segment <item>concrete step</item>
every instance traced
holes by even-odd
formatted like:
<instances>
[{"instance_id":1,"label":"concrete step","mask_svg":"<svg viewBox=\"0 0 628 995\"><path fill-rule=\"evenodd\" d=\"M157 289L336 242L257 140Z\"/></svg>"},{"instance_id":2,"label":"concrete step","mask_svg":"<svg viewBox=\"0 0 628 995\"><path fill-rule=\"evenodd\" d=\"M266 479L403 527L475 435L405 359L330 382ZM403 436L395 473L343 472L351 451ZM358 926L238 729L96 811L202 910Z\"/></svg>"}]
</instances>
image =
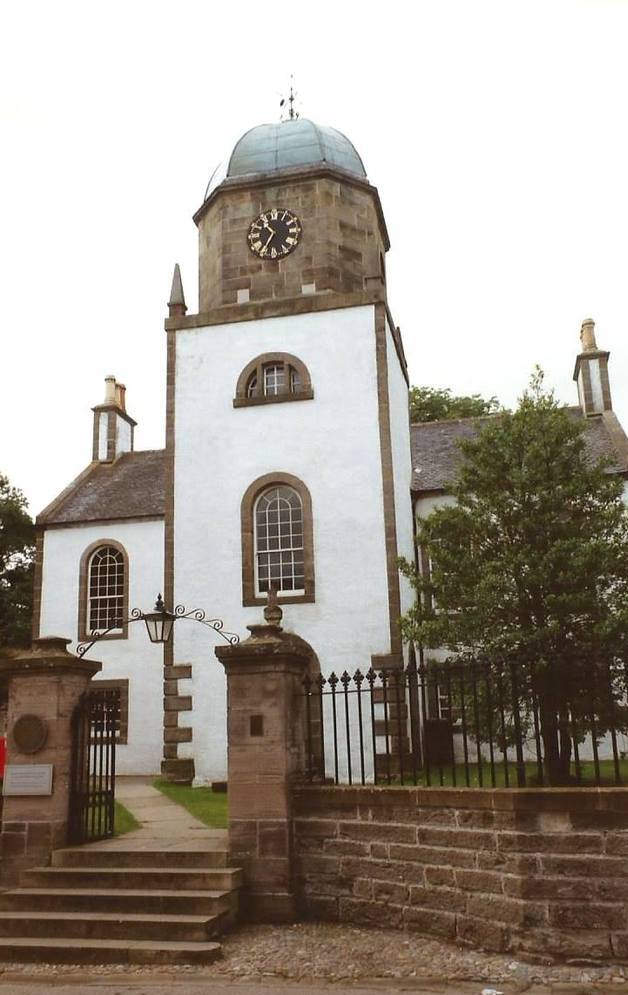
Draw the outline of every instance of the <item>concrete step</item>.
<instances>
[{"instance_id":1,"label":"concrete step","mask_svg":"<svg viewBox=\"0 0 628 995\"><path fill-rule=\"evenodd\" d=\"M0 961L79 964L125 963L130 964L179 964L210 963L222 954L220 944L215 941L184 943L166 941L136 940L91 939L87 945L83 939L58 938L50 939L41 939L30 937L18 937L14 938L0 937Z\"/></svg>"},{"instance_id":2,"label":"concrete step","mask_svg":"<svg viewBox=\"0 0 628 995\"><path fill-rule=\"evenodd\" d=\"M14 911L0 911L0 937L67 938L129 940L127 939L178 942L203 942L221 933L227 913L215 915L153 915L126 913L84 912Z\"/></svg>"},{"instance_id":3,"label":"concrete step","mask_svg":"<svg viewBox=\"0 0 628 995\"><path fill-rule=\"evenodd\" d=\"M71 868L91 867L136 868L170 868L174 869L191 868L197 869L208 868L226 868L228 863L227 850L133 850L82 847L66 848L54 852L52 856L52 866Z\"/></svg>"},{"instance_id":4,"label":"concrete step","mask_svg":"<svg viewBox=\"0 0 628 995\"><path fill-rule=\"evenodd\" d=\"M125 914L133 913L149 915L217 915L224 913L232 918L237 908L238 892L228 890L186 890L98 888L94 887L83 888L36 888L26 887L0 893L0 911L24 911L107 912Z\"/></svg>"},{"instance_id":5,"label":"concrete step","mask_svg":"<svg viewBox=\"0 0 628 995\"><path fill-rule=\"evenodd\" d=\"M242 870L231 868L186 868L178 869L159 867L125 868L113 867L58 867L54 866L24 871L20 878L20 885L25 888L65 889L74 888L117 889L122 885L125 889L190 890L229 890L239 888L242 882Z\"/></svg>"}]
</instances>

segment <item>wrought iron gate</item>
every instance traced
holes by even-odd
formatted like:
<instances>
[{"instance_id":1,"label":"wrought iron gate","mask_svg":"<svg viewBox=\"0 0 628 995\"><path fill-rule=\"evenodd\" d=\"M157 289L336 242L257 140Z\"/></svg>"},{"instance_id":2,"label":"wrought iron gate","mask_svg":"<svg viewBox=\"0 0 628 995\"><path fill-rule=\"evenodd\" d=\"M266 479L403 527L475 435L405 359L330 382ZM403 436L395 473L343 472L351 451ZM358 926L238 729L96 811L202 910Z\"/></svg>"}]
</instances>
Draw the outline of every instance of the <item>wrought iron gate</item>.
<instances>
[{"instance_id":1,"label":"wrought iron gate","mask_svg":"<svg viewBox=\"0 0 628 995\"><path fill-rule=\"evenodd\" d=\"M120 719L120 690L116 688L99 688L94 685L82 697L74 712L72 720L72 760L69 823L70 842L81 843L112 837L114 833L115 749Z\"/></svg>"}]
</instances>

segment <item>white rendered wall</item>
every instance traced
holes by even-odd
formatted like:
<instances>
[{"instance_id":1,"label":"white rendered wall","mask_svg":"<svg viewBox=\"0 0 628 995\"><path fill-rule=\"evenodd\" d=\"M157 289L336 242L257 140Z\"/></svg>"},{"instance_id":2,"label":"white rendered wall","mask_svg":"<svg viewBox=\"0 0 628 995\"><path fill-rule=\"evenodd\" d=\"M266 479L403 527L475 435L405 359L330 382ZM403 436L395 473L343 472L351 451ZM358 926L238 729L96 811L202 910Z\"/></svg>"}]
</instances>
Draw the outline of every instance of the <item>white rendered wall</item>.
<instances>
[{"instance_id":1,"label":"white rendered wall","mask_svg":"<svg viewBox=\"0 0 628 995\"><path fill-rule=\"evenodd\" d=\"M262 475L278 470L295 475L309 487L313 506L316 603L284 606L284 625L314 645L324 671L369 667L371 654L390 652L378 406L374 307L354 308L177 331L175 423L176 441L175 502L175 599L189 607L201 606L223 618L226 626L246 637L246 624L261 620L262 607L242 607L241 499L248 486ZM194 742L179 747L179 756L194 756L198 781L224 778L226 771L226 712L224 672L212 652L217 637L197 625L181 623L175 630L175 662L193 664ZM278 351L290 352L307 364L315 399L233 409L236 382L244 366L259 354ZM402 444L400 435L394 444L399 453Z\"/></svg>"},{"instance_id":2,"label":"white rendered wall","mask_svg":"<svg viewBox=\"0 0 628 995\"><path fill-rule=\"evenodd\" d=\"M398 554L414 563L414 534L412 516L411 487L412 468L410 454L410 430L408 388L397 354L392 333L387 320L386 325L386 341L392 451L394 474L394 491L397 543ZM411 608L414 602L414 591L408 579L400 575L400 597L402 614Z\"/></svg>"},{"instance_id":3,"label":"white rendered wall","mask_svg":"<svg viewBox=\"0 0 628 995\"><path fill-rule=\"evenodd\" d=\"M126 420L117 415L116 418L116 456L131 451L132 447L132 427Z\"/></svg>"},{"instance_id":4,"label":"white rendered wall","mask_svg":"<svg viewBox=\"0 0 628 995\"><path fill-rule=\"evenodd\" d=\"M589 364L593 404L595 412L603 412L605 408L602 389L602 385L599 359L590 359Z\"/></svg>"},{"instance_id":5,"label":"white rendered wall","mask_svg":"<svg viewBox=\"0 0 628 995\"><path fill-rule=\"evenodd\" d=\"M107 460L107 448L108 426L108 413L105 411L100 411L98 418L98 460Z\"/></svg>"},{"instance_id":6,"label":"white rendered wall","mask_svg":"<svg viewBox=\"0 0 628 995\"><path fill-rule=\"evenodd\" d=\"M129 610L134 607L150 611L163 582L163 521L144 521L45 530L40 636L62 636L74 640L68 649L74 652L78 633L79 568L82 555L91 544L100 540L115 540L125 547L129 561ZM104 664L97 678L129 680L129 704L128 745L120 745L116 752L117 771L122 774L152 774L159 773L162 753L163 705L163 649L149 642L144 624L139 621L128 626L128 639L104 640L94 646L87 656Z\"/></svg>"}]
</instances>

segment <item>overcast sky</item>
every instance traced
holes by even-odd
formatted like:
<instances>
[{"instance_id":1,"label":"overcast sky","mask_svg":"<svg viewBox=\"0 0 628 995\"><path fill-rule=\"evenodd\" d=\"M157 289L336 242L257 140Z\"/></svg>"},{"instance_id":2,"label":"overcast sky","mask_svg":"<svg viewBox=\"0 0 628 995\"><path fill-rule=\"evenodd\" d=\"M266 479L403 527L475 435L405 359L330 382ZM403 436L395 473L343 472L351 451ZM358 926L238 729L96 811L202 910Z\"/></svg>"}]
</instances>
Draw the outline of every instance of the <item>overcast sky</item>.
<instances>
[{"instance_id":1,"label":"overcast sky","mask_svg":"<svg viewBox=\"0 0 628 995\"><path fill-rule=\"evenodd\" d=\"M279 98L294 72L302 116L339 128L353 141L380 193L392 243L387 262L390 306L404 338L412 382L497 397L512 406L537 362L564 403L576 403L572 376L582 319L596 319L599 346L611 350L610 371L615 410L628 428L628 3L623 0L395 0L319 0L315 3L205 2L22 0L3 9L0 73L0 268L3 348L0 470L26 493L33 515L54 497L91 459L92 406L103 399L105 375L112 373L127 385L127 409L138 422L136 448L162 447L164 435L165 313L174 262L181 264L189 311L197 310L197 232L192 220L214 167L249 126L279 119Z\"/></svg>"}]
</instances>

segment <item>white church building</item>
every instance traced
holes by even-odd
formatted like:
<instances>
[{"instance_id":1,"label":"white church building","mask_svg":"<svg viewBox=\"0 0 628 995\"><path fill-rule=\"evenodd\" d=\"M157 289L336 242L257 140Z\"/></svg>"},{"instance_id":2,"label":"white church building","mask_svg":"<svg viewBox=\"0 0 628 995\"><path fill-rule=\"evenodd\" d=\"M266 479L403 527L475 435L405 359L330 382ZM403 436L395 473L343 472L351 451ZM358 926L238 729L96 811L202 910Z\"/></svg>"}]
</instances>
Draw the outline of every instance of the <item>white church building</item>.
<instances>
[{"instance_id":1,"label":"white church building","mask_svg":"<svg viewBox=\"0 0 628 995\"><path fill-rule=\"evenodd\" d=\"M353 144L339 132L302 118L254 127L237 142L222 172L214 174L195 218L199 233L199 314L188 314L179 269L175 270L165 327L167 347L166 449L134 451L134 421L126 411L125 387L107 376L104 400L94 410L93 448L88 466L38 517L34 635L65 635L76 645L113 626L89 653L104 664L99 678L122 688L123 712L116 763L119 773L154 774L203 783L226 777L226 683L213 649L219 637L206 627L181 619L165 647L149 643L144 626L127 621L133 608L149 612L159 591L168 607L201 608L244 638L247 624L259 621L270 585L277 589L285 628L294 630L316 649L323 673L400 665L404 651L397 620L412 605L413 591L397 569L397 557L415 557L413 513L422 514L444 499L458 461L456 438L474 429L470 421L409 426L408 377L402 341L387 304L385 255L390 245L380 199ZM590 327L576 366L580 405L574 414L585 418L593 450L617 453L619 472L628 473L627 440L612 411L606 353L598 350Z\"/></svg>"},{"instance_id":2,"label":"white church building","mask_svg":"<svg viewBox=\"0 0 628 995\"><path fill-rule=\"evenodd\" d=\"M253 128L234 145L224 176L214 175L195 218L199 233L199 314L187 314L179 270L175 271L166 323L167 357L166 450L136 453L133 443L134 422L126 410L124 387L108 376L104 401L94 408L93 450L88 468L39 516L35 633L72 636L75 645L139 608L149 611L159 591L168 607L204 608L244 638L247 624L259 621L270 584L277 588L285 624L313 645L324 671L399 663L403 652L397 618L411 605L411 590L396 569L398 556L413 557L408 377L401 338L387 307L385 261L389 241L379 196L351 142L339 132L300 118ZM122 686L125 714L117 763L119 773L165 773L204 782L226 777L226 701L224 672L214 655L215 632L181 619L165 649L149 643L143 626L122 622L89 652L104 663L100 678Z\"/></svg>"}]
</instances>

